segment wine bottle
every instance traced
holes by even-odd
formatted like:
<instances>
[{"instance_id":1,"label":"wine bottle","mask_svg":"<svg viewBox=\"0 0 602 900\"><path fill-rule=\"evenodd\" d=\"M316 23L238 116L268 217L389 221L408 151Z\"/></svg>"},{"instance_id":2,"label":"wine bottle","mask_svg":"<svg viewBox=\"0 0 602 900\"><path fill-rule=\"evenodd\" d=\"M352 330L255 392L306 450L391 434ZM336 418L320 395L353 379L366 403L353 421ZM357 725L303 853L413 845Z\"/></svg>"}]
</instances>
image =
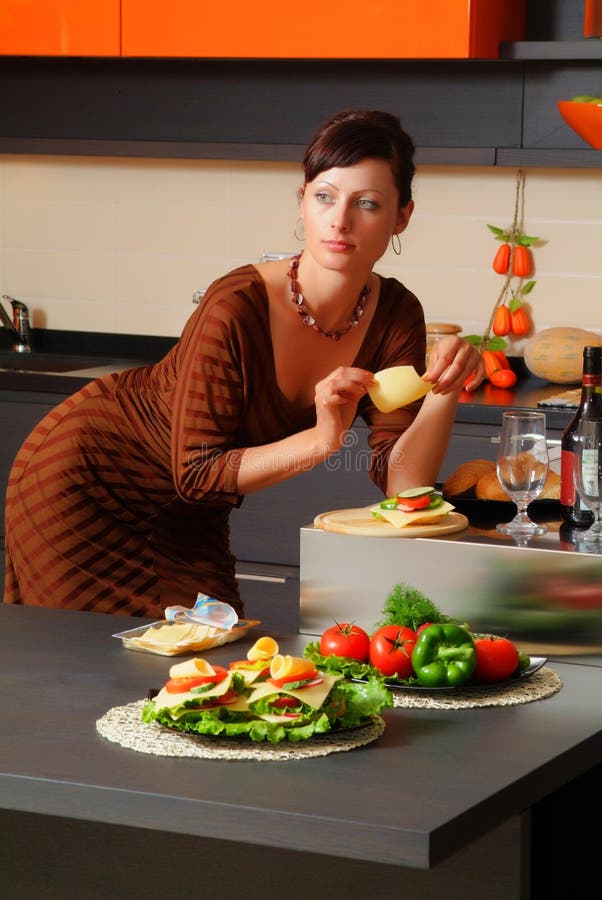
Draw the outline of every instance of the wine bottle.
<instances>
[{"instance_id":1,"label":"wine bottle","mask_svg":"<svg viewBox=\"0 0 602 900\"><path fill-rule=\"evenodd\" d=\"M574 452L577 441L577 432L580 420L602 419L602 346L586 346L583 350L583 365L582 390L579 406L573 418L564 431L561 443L561 496L560 503L562 519L569 525L584 528L589 527L593 521L593 514L580 500L575 490L573 474L574 464Z\"/></svg>"}]
</instances>

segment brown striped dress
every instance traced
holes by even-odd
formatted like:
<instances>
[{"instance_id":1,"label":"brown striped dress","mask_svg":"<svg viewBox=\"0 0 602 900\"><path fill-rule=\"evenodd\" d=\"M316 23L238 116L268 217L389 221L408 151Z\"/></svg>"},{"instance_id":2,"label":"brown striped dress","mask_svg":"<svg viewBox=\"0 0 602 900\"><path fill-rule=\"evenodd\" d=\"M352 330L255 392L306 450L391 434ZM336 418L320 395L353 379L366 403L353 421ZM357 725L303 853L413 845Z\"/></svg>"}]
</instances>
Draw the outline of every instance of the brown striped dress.
<instances>
[{"instance_id":1,"label":"brown striped dress","mask_svg":"<svg viewBox=\"0 0 602 900\"><path fill-rule=\"evenodd\" d=\"M229 512L244 500L237 492L237 475L243 448L274 442L315 424L315 408L298 408L281 393L276 380L265 285L257 270L248 264L215 281L191 317L176 345L159 363L107 376L88 384L49 413L30 434L16 456L9 479L6 500L6 569L4 602L162 618L166 606L178 603L191 606L199 590L229 603L243 614L235 577L235 560L229 549ZM424 371L424 317L418 300L395 280L382 278L378 306L354 364L373 371L395 364L411 364ZM392 444L416 413L416 407L382 417L366 399L359 409L371 428L372 478L383 487L386 462Z\"/></svg>"}]
</instances>

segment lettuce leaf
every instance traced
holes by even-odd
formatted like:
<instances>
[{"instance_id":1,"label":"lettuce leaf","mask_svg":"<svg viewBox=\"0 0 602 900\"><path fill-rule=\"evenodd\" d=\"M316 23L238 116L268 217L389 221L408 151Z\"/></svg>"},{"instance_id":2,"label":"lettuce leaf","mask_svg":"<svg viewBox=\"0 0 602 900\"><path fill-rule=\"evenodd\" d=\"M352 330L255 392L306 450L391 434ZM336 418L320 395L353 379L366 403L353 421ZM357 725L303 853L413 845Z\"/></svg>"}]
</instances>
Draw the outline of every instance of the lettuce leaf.
<instances>
[{"instance_id":1,"label":"lettuce leaf","mask_svg":"<svg viewBox=\"0 0 602 900\"><path fill-rule=\"evenodd\" d=\"M385 683L395 686L406 685L414 685L418 683L418 679L414 676L402 680L396 676L385 676L375 667L368 663L362 663L349 658L330 655L326 657L320 654L318 640L307 644L304 649L304 655L311 660L319 671L329 674L342 674L348 679L379 679Z\"/></svg>"},{"instance_id":2,"label":"lettuce leaf","mask_svg":"<svg viewBox=\"0 0 602 900\"><path fill-rule=\"evenodd\" d=\"M257 710L241 711L229 710L227 706L219 706L208 709L192 709L185 703L174 709L156 709L154 701L148 701L142 711L142 720L147 723L155 722L163 726L186 733L218 736L251 740L255 742L267 741L274 744L286 740L295 742L309 739L315 735L342 730L367 724L385 708L393 706L393 698L382 678L371 678L365 683L357 683L341 680L333 686L323 707L317 711L306 705L300 707L301 718L291 719L291 724L269 722L259 717L259 711L262 707L262 699L255 704Z\"/></svg>"}]
</instances>

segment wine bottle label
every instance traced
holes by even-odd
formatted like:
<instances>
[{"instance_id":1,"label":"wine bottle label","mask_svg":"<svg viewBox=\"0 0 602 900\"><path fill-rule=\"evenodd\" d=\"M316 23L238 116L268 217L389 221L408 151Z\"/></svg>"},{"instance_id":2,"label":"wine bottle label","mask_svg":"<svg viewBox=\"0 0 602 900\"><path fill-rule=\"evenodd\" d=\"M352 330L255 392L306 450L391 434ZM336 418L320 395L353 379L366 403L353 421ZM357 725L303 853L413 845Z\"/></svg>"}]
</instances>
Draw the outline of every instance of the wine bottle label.
<instances>
[{"instance_id":1,"label":"wine bottle label","mask_svg":"<svg viewBox=\"0 0 602 900\"><path fill-rule=\"evenodd\" d=\"M590 498L594 498L598 496L598 453L597 449L588 449L583 448L582 455L581 476L585 495Z\"/></svg>"},{"instance_id":2,"label":"wine bottle label","mask_svg":"<svg viewBox=\"0 0 602 900\"><path fill-rule=\"evenodd\" d=\"M563 449L561 451L561 474L560 501L563 506L570 507L574 506L576 501L576 495L573 476L575 460L575 456L573 452Z\"/></svg>"}]
</instances>

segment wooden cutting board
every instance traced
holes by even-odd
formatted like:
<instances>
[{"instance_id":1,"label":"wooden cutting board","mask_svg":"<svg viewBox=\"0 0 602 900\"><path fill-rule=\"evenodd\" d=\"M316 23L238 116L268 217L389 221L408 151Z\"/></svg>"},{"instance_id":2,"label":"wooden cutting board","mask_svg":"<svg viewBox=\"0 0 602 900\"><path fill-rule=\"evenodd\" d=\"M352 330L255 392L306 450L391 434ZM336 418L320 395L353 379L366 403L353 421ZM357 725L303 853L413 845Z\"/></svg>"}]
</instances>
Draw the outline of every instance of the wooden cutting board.
<instances>
[{"instance_id":1,"label":"wooden cutting board","mask_svg":"<svg viewBox=\"0 0 602 900\"><path fill-rule=\"evenodd\" d=\"M439 523L406 526L402 528L397 528L385 521L374 518L371 514L370 507L336 510L319 514L314 521L314 527L330 532L341 534L374 537L406 538L438 536L457 532L466 528L469 524L467 517L460 513L452 511Z\"/></svg>"}]
</instances>

